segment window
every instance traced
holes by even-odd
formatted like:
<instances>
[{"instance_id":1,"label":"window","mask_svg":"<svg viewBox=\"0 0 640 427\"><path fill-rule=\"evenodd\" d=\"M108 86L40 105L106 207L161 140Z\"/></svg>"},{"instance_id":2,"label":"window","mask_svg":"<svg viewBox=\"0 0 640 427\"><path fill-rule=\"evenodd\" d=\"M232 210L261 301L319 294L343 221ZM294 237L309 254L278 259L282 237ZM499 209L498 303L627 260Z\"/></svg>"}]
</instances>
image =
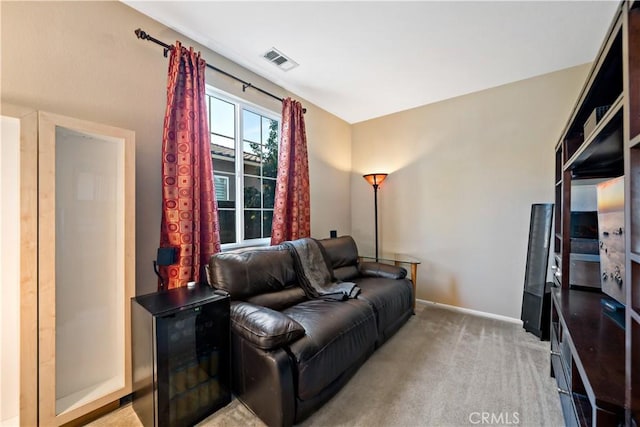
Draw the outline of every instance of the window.
<instances>
[{"instance_id":1,"label":"window","mask_svg":"<svg viewBox=\"0 0 640 427\"><path fill-rule=\"evenodd\" d=\"M263 243L267 241L271 235L277 168L280 119L278 115L216 91L207 90L207 103L211 136L211 151L219 215L221 244Z\"/></svg>"}]
</instances>

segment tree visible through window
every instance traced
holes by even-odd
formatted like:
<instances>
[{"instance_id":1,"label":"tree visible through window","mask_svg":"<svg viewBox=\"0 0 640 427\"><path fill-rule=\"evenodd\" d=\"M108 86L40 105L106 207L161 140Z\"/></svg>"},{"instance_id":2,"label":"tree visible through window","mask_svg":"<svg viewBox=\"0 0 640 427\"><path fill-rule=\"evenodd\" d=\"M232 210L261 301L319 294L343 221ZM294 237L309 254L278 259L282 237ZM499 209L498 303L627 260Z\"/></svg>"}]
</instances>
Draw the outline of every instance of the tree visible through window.
<instances>
[{"instance_id":1,"label":"tree visible through window","mask_svg":"<svg viewBox=\"0 0 640 427\"><path fill-rule=\"evenodd\" d=\"M213 166L219 212L221 243L230 244L269 238L271 234L277 170L280 119L274 114L267 112L243 102L213 93L209 93L208 98Z\"/></svg>"}]
</instances>

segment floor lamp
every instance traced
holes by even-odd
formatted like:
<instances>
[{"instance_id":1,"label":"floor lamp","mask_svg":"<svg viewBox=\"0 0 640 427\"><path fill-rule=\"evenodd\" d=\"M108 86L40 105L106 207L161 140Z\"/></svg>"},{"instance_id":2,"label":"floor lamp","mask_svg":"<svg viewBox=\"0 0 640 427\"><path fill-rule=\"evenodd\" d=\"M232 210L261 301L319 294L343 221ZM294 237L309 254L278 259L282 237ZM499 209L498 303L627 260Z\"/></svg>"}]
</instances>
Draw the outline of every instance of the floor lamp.
<instances>
[{"instance_id":1,"label":"floor lamp","mask_svg":"<svg viewBox=\"0 0 640 427\"><path fill-rule=\"evenodd\" d=\"M375 226L375 259L378 263L378 220L377 197L377 191L379 186L386 178L388 174L384 173L376 173L370 174L363 175L363 178L373 186L374 192L374 204Z\"/></svg>"}]
</instances>

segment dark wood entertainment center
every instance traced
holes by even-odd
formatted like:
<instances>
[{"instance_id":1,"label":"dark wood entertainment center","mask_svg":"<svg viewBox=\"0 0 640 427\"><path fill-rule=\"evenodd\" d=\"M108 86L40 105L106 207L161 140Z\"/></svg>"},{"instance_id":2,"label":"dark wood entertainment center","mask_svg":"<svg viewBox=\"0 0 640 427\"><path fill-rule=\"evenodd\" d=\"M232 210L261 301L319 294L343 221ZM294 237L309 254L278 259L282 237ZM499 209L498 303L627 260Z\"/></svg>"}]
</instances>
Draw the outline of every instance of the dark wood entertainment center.
<instances>
[{"instance_id":1,"label":"dark wood entertainment center","mask_svg":"<svg viewBox=\"0 0 640 427\"><path fill-rule=\"evenodd\" d=\"M640 0L622 1L556 148L555 197L556 207L553 266L555 273L551 312L551 373L556 379L566 425L597 426L640 426ZM625 242L623 285L625 289L624 329L604 313L602 302L613 300L603 293L582 288L578 282L570 285L571 265L571 187L585 182L596 183L624 175L624 228L620 230ZM595 111L606 106L606 112Z\"/></svg>"}]
</instances>

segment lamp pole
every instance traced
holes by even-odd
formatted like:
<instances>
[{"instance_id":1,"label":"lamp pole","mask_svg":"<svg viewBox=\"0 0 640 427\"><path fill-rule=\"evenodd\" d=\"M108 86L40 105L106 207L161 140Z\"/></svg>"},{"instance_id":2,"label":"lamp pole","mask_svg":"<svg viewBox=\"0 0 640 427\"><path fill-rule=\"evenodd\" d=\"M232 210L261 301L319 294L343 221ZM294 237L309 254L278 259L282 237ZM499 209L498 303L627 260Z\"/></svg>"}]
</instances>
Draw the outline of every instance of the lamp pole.
<instances>
[{"instance_id":1,"label":"lamp pole","mask_svg":"<svg viewBox=\"0 0 640 427\"><path fill-rule=\"evenodd\" d=\"M374 192L374 207L375 229L375 261L378 262L378 213L377 198L378 184L374 182L373 186Z\"/></svg>"}]
</instances>

